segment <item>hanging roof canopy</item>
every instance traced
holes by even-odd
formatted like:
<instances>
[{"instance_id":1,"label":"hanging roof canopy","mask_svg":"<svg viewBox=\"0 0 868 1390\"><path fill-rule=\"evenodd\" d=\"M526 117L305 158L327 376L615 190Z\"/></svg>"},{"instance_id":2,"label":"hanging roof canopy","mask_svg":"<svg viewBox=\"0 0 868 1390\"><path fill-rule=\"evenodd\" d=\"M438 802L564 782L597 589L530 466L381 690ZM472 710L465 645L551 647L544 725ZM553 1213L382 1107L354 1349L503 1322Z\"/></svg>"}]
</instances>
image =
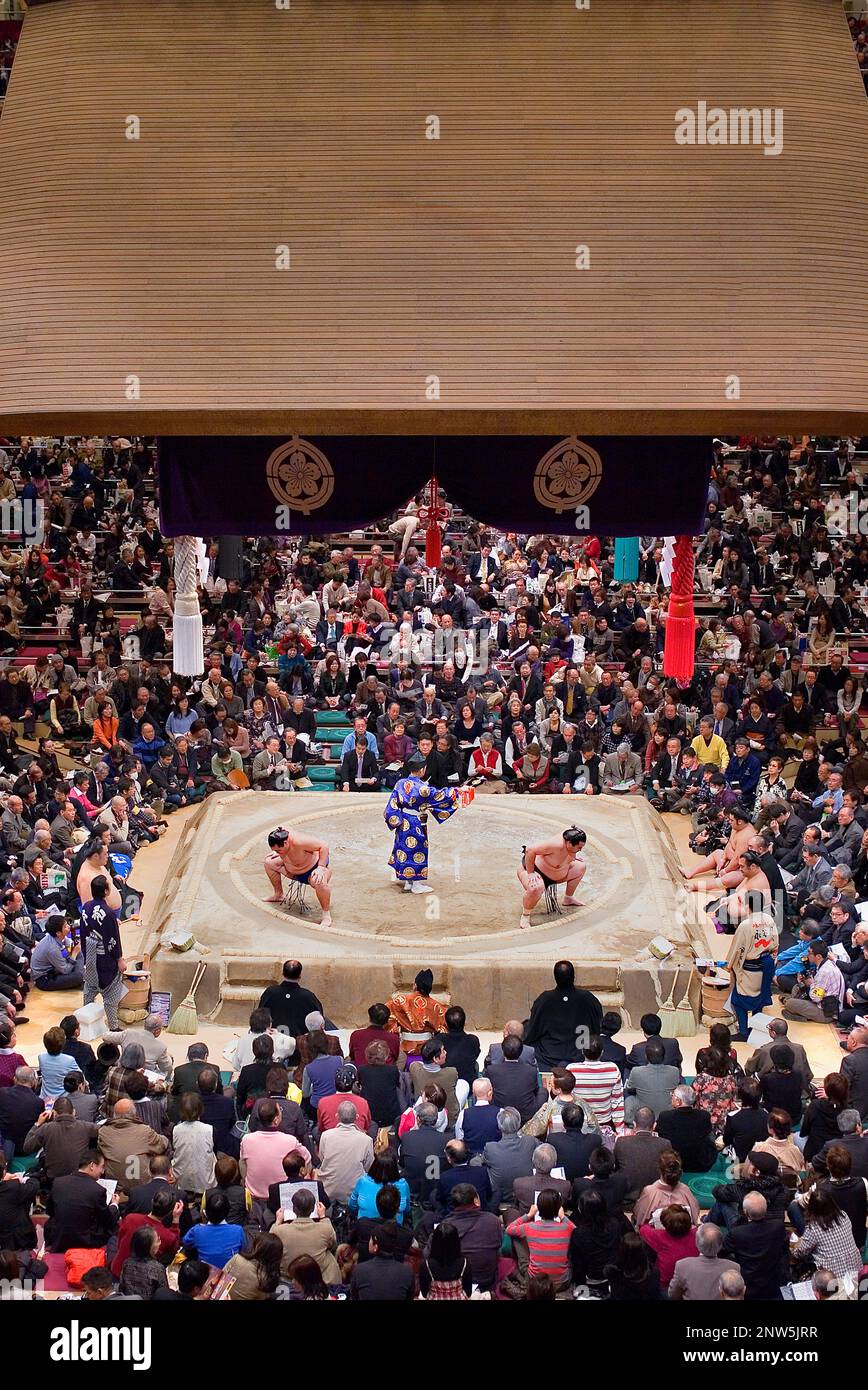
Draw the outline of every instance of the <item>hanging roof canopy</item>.
<instances>
[{"instance_id":1,"label":"hanging roof canopy","mask_svg":"<svg viewBox=\"0 0 868 1390\"><path fill-rule=\"evenodd\" d=\"M287 11L266 0L57 0L32 7L25 21L0 128L4 192L0 210L0 429L10 433L105 431L218 434L710 434L747 430L868 432L868 108L840 0L625 0L578 10L567 0L294 0ZM782 111L784 148L772 155L757 144L678 144L676 112L688 108L707 132L711 108ZM128 117L139 118L139 139L126 139ZM588 267L577 269L577 247L587 247ZM289 269L275 266L287 246Z\"/></svg>"}]
</instances>

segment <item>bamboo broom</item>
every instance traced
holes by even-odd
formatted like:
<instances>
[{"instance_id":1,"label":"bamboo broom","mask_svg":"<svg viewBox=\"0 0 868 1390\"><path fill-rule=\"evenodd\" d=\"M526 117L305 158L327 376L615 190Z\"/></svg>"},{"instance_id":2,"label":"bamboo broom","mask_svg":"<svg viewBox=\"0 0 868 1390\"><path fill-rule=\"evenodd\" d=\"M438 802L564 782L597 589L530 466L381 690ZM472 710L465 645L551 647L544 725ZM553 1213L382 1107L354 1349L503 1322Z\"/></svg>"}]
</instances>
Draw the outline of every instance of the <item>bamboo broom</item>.
<instances>
[{"instance_id":1,"label":"bamboo broom","mask_svg":"<svg viewBox=\"0 0 868 1390\"><path fill-rule=\"evenodd\" d=\"M675 1037L690 1037L696 1034L696 1020L689 999L689 991L692 972L688 971L687 984L681 999L676 1008L673 1017L673 1032Z\"/></svg>"},{"instance_id":2,"label":"bamboo broom","mask_svg":"<svg viewBox=\"0 0 868 1390\"><path fill-rule=\"evenodd\" d=\"M195 995L207 968L206 963L200 961L196 967L190 989L185 997L174 1012L167 1026L167 1032L177 1034L196 1034L198 1030L198 1016L195 1001Z\"/></svg>"}]
</instances>

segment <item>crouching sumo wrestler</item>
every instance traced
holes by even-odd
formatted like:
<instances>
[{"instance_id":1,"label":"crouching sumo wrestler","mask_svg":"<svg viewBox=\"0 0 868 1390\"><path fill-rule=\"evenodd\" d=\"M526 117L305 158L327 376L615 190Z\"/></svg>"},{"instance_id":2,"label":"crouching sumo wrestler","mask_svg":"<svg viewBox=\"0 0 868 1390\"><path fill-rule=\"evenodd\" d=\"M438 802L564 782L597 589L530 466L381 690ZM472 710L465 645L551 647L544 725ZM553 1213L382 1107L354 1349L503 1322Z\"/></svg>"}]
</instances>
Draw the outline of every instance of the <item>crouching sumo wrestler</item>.
<instances>
[{"instance_id":1,"label":"crouching sumo wrestler","mask_svg":"<svg viewBox=\"0 0 868 1390\"><path fill-rule=\"evenodd\" d=\"M333 924L330 911L331 895L330 883L332 871L329 865L329 846L324 842L312 837L292 833L280 825L268 835L269 854L265 858L263 867L273 890L265 902L282 902L284 895L283 878L302 884L310 884L322 909L321 925L327 927Z\"/></svg>"}]
</instances>

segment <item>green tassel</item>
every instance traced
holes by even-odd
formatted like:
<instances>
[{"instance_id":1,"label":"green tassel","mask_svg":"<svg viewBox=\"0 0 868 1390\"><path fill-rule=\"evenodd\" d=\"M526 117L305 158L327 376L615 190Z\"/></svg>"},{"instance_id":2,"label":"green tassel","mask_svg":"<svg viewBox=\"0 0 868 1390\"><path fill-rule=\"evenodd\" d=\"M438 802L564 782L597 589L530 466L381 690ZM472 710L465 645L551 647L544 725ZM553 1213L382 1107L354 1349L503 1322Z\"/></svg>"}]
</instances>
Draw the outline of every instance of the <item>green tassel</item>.
<instances>
[{"instance_id":1,"label":"green tassel","mask_svg":"<svg viewBox=\"0 0 868 1390\"><path fill-rule=\"evenodd\" d=\"M614 578L618 584L635 583L639 576L639 537L615 538Z\"/></svg>"}]
</instances>

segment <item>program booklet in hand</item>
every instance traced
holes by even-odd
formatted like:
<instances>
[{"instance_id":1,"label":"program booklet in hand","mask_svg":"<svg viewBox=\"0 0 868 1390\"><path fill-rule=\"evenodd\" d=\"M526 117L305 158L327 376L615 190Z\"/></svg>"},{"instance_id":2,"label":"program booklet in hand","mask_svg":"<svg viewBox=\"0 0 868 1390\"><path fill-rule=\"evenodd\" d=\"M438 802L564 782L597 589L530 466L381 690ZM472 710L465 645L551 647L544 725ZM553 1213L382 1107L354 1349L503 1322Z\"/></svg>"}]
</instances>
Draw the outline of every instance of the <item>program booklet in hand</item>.
<instances>
[{"instance_id":1,"label":"program booklet in hand","mask_svg":"<svg viewBox=\"0 0 868 1390\"><path fill-rule=\"evenodd\" d=\"M295 1215L292 1205L292 1198L299 1190L309 1190L313 1196L315 1205L311 1217L315 1220L320 1219L316 1210L316 1204L319 1200L319 1189L316 1181L303 1181L292 1183L281 1183L279 1187L279 1198L285 1221L291 1221L295 1219Z\"/></svg>"}]
</instances>

